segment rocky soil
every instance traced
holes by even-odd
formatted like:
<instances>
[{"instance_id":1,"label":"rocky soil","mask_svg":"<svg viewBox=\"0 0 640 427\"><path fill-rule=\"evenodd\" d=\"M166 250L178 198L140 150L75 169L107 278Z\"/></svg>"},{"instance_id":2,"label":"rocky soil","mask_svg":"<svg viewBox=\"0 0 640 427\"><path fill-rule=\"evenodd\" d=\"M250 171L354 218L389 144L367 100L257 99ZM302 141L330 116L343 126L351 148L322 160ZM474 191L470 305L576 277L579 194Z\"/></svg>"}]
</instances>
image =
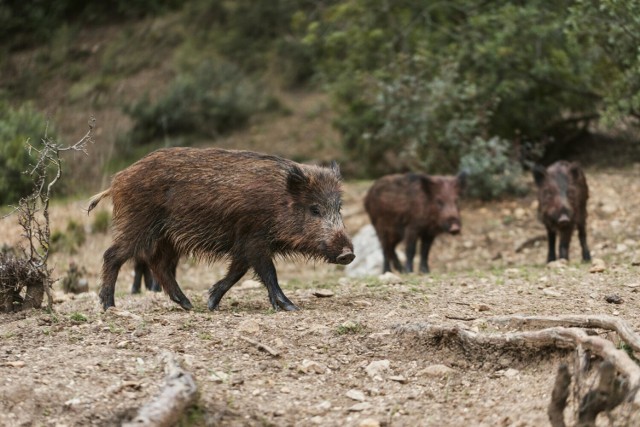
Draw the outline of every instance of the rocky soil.
<instances>
[{"instance_id":1,"label":"rocky soil","mask_svg":"<svg viewBox=\"0 0 640 427\"><path fill-rule=\"evenodd\" d=\"M86 269L90 292L74 296L61 294L58 282L53 314L38 310L0 315L0 426L54 426L119 425L160 390L164 376L161 356L166 350L177 354L182 366L194 376L199 389L197 404L182 418L181 425L260 426L266 425L379 426L539 426L548 424L546 412L557 367L562 360L571 364L576 356L569 351L523 349L470 351L456 344L398 332L398 327L421 322L436 324L473 324L473 319L508 314L606 314L620 317L640 330L639 294L640 194L640 167L621 170L587 170L591 190L588 231L593 256L604 261L603 271L595 273L579 261L579 244L574 237L569 264L544 265L546 252L543 227L536 221L534 196L488 204L468 201L463 207L463 234L456 237L440 236L434 245L431 258L432 275L408 275L384 281L376 270L363 277L348 277L339 267L297 260L277 262L284 293L302 309L295 313L272 312L264 287L248 276L224 297L219 313L206 310L206 289L224 274L224 264L202 265L184 258L177 272L180 284L196 307L192 312L183 311L162 294L129 295L132 266L126 265L119 276L116 298L117 311L101 312L96 295L102 252L109 246L110 235L90 232L93 217L86 217L86 200L53 205L54 229L64 230L70 218L82 224L89 232L86 243L75 253L55 253L51 262L60 278L72 260ZM347 184L344 211L346 224L353 235L368 222L360 203L369 183ZM612 413L613 425L639 425L638 410L624 404ZM19 241L19 230L11 218L0 223L0 244ZM270 346L274 355L261 350L245 338ZM566 416L571 420L577 405L573 398ZM619 295L621 304L607 303L606 296ZM603 414L597 424L610 425Z\"/></svg>"}]
</instances>

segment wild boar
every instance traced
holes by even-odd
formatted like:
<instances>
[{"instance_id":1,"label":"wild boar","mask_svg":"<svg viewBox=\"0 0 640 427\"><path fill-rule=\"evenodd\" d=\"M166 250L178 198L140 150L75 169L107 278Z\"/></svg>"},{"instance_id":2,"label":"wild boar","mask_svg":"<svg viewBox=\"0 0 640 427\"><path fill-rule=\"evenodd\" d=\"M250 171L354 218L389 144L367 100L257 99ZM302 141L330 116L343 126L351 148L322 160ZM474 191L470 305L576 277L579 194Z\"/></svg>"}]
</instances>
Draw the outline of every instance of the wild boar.
<instances>
[{"instance_id":1,"label":"wild boar","mask_svg":"<svg viewBox=\"0 0 640 427\"><path fill-rule=\"evenodd\" d=\"M92 198L89 209L93 209L103 197L111 196L113 201L114 243L104 252L101 286L99 296L104 309L114 306L114 291L118 273L123 263L132 257L146 259L153 275L172 300L188 310L193 306L182 292L173 273L178 257L186 254L208 261L224 258L230 260L228 274L209 289L208 309L216 310L224 294L251 268L266 287L273 309L296 310L296 306L287 298L279 286L273 260L274 256L302 255L309 258L323 259L331 263L349 264L354 258L352 243L345 230L341 214L341 178L338 166L334 162L329 168L300 164L279 157L252 152L219 149L169 148L155 151L114 176L111 187Z\"/></svg>"},{"instance_id":2,"label":"wild boar","mask_svg":"<svg viewBox=\"0 0 640 427\"><path fill-rule=\"evenodd\" d=\"M147 290L155 292L160 292L161 290L160 286L153 276L146 262L142 260L137 259L134 264L134 278L131 291L132 294L137 294L141 292L141 285L142 279L144 279L145 287ZM175 278L175 269L173 272Z\"/></svg>"},{"instance_id":3,"label":"wild boar","mask_svg":"<svg viewBox=\"0 0 640 427\"><path fill-rule=\"evenodd\" d=\"M421 238L420 272L429 273L428 257L430 249L436 236L441 233L460 234L461 224L459 209L459 199L465 187L466 181L466 173L462 172L456 176L431 176L421 173L412 173L388 175L376 180L365 197L365 208L375 229L381 245L384 259L383 272L391 271L391 263L397 271L412 272L417 240ZM402 266L394 249L404 238L406 249L406 265Z\"/></svg>"},{"instance_id":4,"label":"wild boar","mask_svg":"<svg viewBox=\"0 0 640 427\"><path fill-rule=\"evenodd\" d=\"M591 257L587 242L586 225L587 211L586 206L589 194L586 178L581 167L576 163L565 161L559 161L546 168L540 165L536 165L533 170L533 175L538 191L538 218L546 227L548 239L548 250L547 263L556 259L556 234L560 234L559 258L569 259L569 247L573 231L577 228L582 251L582 261L589 261Z\"/></svg>"}]
</instances>

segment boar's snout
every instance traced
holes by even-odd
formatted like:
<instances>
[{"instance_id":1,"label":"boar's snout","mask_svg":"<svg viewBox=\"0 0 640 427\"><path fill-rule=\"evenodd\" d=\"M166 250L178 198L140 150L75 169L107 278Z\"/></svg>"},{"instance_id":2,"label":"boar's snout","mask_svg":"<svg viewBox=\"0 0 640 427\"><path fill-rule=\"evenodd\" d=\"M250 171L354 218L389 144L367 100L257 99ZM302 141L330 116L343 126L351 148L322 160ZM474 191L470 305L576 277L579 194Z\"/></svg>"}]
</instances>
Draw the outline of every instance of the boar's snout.
<instances>
[{"instance_id":1,"label":"boar's snout","mask_svg":"<svg viewBox=\"0 0 640 427\"><path fill-rule=\"evenodd\" d=\"M341 265L345 265L349 264L354 260L355 256L351 248L348 247L344 247L341 253L341 254L336 257L336 263Z\"/></svg>"},{"instance_id":2,"label":"boar's snout","mask_svg":"<svg viewBox=\"0 0 640 427\"><path fill-rule=\"evenodd\" d=\"M570 220L569 216L565 213L562 213L558 219L558 225L561 226L566 226L570 224Z\"/></svg>"},{"instance_id":3,"label":"boar's snout","mask_svg":"<svg viewBox=\"0 0 640 427\"><path fill-rule=\"evenodd\" d=\"M444 231L449 233L453 235L457 235L460 234L461 230L461 226L460 222L457 218L453 218L448 220L444 228Z\"/></svg>"}]
</instances>

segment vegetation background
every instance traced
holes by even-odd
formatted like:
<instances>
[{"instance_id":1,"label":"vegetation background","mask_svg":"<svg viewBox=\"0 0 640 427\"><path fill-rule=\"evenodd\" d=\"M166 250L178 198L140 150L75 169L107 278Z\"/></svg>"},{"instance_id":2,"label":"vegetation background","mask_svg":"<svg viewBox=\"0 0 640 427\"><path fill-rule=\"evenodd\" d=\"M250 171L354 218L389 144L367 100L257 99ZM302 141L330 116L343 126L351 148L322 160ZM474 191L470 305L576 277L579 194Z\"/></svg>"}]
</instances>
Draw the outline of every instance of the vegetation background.
<instances>
[{"instance_id":1,"label":"vegetation background","mask_svg":"<svg viewBox=\"0 0 640 427\"><path fill-rule=\"evenodd\" d=\"M23 148L25 139L37 140L45 132L62 140L72 140L83 133L90 113L97 118L96 143L89 159L69 158L73 165L60 195L87 194L105 186L111 174L159 146L214 145L269 151L302 161L325 162L335 157L342 162L346 178L371 178L395 171L422 170L432 173L454 173L463 168L471 174L470 195L484 200L522 192L521 173L534 163L581 156L585 162L615 157L616 161L638 161L637 141L640 110L640 3L636 0L427 1L351 0L341 1L277 0L137 0L93 1L61 0L25 2L9 1L0 3L0 204L13 203L31 187L22 174L30 160ZM603 156L603 149L624 154Z\"/></svg>"}]
</instances>

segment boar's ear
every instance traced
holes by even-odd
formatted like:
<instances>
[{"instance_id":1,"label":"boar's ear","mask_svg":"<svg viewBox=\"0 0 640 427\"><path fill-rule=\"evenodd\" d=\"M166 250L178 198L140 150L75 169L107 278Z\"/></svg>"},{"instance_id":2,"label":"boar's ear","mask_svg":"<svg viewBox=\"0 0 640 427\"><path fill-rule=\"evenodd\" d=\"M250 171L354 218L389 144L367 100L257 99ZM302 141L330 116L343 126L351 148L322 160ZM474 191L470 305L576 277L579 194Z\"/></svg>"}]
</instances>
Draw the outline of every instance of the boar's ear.
<instances>
[{"instance_id":1,"label":"boar's ear","mask_svg":"<svg viewBox=\"0 0 640 427\"><path fill-rule=\"evenodd\" d=\"M569 167L569 171L571 175L574 180L579 180L582 173L581 167L579 163L577 162L572 162Z\"/></svg>"},{"instance_id":2,"label":"boar's ear","mask_svg":"<svg viewBox=\"0 0 640 427\"><path fill-rule=\"evenodd\" d=\"M433 192L433 188L434 182L431 178L431 177L425 174L421 174L419 175L422 188L425 194L429 195Z\"/></svg>"},{"instance_id":3,"label":"boar's ear","mask_svg":"<svg viewBox=\"0 0 640 427\"><path fill-rule=\"evenodd\" d=\"M334 160L332 160L330 164L330 168L334 173L338 179L342 179L341 173L340 170L338 163Z\"/></svg>"},{"instance_id":4,"label":"boar's ear","mask_svg":"<svg viewBox=\"0 0 640 427\"><path fill-rule=\"evenodd\" d=\"M533 176L536 184L539 188L543 184L546 176L546 169L543 165L536 164L533 169Z\"/></svg>"},{"instance_id":5,"label":"boar's ear","mask_svg":"<svg viewBox=\"0 0 640 427\"><path fill-rule=\"evenodd\" d=\"M289 169L287 177L287 188L288 192L294 195L299 195L303 193L309 181L307 176L304 173L300 167L294 164Z\"/></svg>"},{"instance_id":6,"label":"boar's ear","mask_svg":"<svg viewBox=\"0 0 640 427\"><path fill-rule=\"evenodd\" d=\"M468 173L466 170L462 170L464 171L459 172L457 176L456 175L457 185L461 194L466 189L467 183Z\"/></svg>"}]
</instances>

